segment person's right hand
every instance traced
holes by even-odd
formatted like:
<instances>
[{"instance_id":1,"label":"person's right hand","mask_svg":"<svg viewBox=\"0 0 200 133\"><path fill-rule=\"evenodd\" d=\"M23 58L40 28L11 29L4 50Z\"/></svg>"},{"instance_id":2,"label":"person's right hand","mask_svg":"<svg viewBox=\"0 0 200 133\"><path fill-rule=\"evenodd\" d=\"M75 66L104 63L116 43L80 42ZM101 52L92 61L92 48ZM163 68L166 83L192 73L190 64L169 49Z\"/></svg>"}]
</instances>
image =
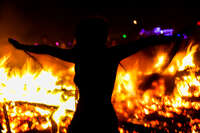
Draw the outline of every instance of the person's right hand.
<instances>
[{"instance_id":1,"label":"person's right hand","mask_svg":"<svg viewBox=\"0 0 200 133\"><path fill-rule=\"evenodd\" d=\"M17 41L11 38L8 38L8 42L12 44L15 48L20 49L21 48L22 44L21 44Z\"/></svg>"}]
</instances>

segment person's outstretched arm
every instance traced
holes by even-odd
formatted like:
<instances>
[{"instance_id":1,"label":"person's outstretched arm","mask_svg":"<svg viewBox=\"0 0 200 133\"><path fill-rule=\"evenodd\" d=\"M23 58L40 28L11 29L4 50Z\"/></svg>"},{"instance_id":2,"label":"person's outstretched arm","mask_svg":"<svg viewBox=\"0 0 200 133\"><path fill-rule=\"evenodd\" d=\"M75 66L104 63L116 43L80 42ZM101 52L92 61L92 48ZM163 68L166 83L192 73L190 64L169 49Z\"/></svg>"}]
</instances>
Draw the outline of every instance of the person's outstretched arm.
<instances>
[{"instance_id":1,"label":"person's outstretched arm","mask_svg":"<svg viewBox=\"0 0 200 133\"><path fill-rule=\"evenodd\" d=\"M11 39L9 38L8 40L15 48L24 50L26 51L35 53L40 54L47 54L58 58L63 60L75 63L77 59L76 51L73 49L68 50L64 49L56 48L58 47L53 47L45 45L33 46L35 45L27 45L21 44L17 41L13 39Z\"/></svg>"},{"instance_id":2,"label":"person's outstretched arm","mask_svg":"<svg viewBox=\"0 0 200 133\"><path fill-rule=\"evenodd\" d=\"M115 58L119 61L120 61L125 58L139 51L140 50L149 46L152 46L162 44L169 44L173 42L174 42L177 47L179 47L179 45L180 45L182 41L182 37L172 36L151 36L153 37L149 37L138 40L131 42L126 43L128 44L123 44L110 48L112 53L113 53Z\"/></svg>"}]
</instances>

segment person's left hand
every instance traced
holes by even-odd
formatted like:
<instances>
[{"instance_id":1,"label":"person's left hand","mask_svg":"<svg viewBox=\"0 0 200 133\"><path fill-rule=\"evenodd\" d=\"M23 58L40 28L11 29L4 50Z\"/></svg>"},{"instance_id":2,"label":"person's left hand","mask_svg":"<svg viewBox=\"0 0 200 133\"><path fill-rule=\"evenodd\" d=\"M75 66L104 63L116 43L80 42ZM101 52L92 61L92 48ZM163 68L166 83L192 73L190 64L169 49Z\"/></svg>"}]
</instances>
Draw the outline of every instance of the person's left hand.
<instances>
[{"instance_id":1,"label":"person's left hand","mask_svg":"<svg viewBox=\"0 0 200 133\"><path fill-rule=\"evenodd\" d=\"M15 48L20 49L22 45L17 41L11 38L8 38L8 42L12 44Z\"/></svg>"}]
</instances>

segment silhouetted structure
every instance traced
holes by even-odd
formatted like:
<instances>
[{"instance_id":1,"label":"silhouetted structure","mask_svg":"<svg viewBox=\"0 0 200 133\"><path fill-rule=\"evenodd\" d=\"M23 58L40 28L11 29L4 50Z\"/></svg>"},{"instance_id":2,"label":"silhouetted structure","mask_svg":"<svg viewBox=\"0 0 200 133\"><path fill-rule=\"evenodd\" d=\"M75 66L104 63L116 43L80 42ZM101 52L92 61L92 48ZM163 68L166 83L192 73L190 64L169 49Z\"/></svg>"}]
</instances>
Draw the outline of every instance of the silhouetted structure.
<instances>
[{"instance_id":1,"label":"silhouetted structure","mask_svg":"<svg viewBox=\"0 0 200 133\"><path fill-rule=\"evenodd\" d=\"M117 68L120 61L125 58L150 45L169 43L175 39L174 37L152 37L140 40L130 43L123 45L119 45L115 47L107 48L105 44L107 39L108 33L108 25L104 19L98 18L89 18L81 21L77 27L76 36L77 45L71 49L59 49L59 48L41 45L37 46L33 46L23 45L12 39L9 39L9 42L13 44L16 48L25 50L36 53L43 54L48 54L59 58L63 60L75 63L75 76L74 81L78 87L80 92L80 97L79 101L78 106L73 119L69 128L69 133L118 133L118 120L116 116L115 112L111 103L111 98L114 86L116 75Z\"/></svg>"}]
</instances>

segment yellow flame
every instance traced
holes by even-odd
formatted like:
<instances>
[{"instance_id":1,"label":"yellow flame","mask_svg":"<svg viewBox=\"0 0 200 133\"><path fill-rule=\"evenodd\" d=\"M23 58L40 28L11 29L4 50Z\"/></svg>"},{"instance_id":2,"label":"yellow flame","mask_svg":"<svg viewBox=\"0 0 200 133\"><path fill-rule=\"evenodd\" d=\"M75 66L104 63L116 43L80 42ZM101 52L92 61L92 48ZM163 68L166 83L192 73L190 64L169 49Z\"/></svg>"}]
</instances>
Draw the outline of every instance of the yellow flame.
<instances>
[{"instance_id":1,"label":"yellow flame","mask_svg":"<svg viewBox=\"0 0 200 133\"><path fill-rule=\"evenodd\" d=\"M179 68L180 72L181 71L185 69L187 68L185 67L195 67L195 63L194 65L193 60L194 53L198 50L196 49L200 46L196 45L192 47L190 51L189 47L190 48L189 46L187 51L186 55L187 54L182 60L182 64Z\"/></svg>"},{"instance_id":2,"label":"yellow flame","mask_svg":"<svg viewBox=\"0 0 200 133\"><path fill-rule=\"evenodd\" d=\"M158 56L158 58L155 65L153 66L156 68L157 68L161 67L164 63L166 57L167 56L163 54L163 55Z\"/></svg>"},{"instance_id":3,"label":"yellow flame","mask_svg":"<svg viewBox=\"0 0 200 133\"><path fill-rule=\"evenodd\" d=\"M7 65L9 56L5 56L0 59L0 103L4 103L7 104L6 109L10 118L14 118L16 119L10 122L11 132L21 132L30 130L31 126L26 123L17 128L20 122L20 121L16 122L20 115L20 119L28 119L32 118L34 122L35 126L38 130L42 130L50 128L52 125L49 119L53 113L53 118L57 125L65 125L66 129L67 125L63 123L63 118L69 117L70 121L74 115L70 115L72 114L66 111L75 112L77 100L79 100L75 96L77 89L74 84L67 82L63 82L62 75L57 75L53 73L53 69L49 65L47 69L39 69L35 70L33 67L34 63L28 58L26 64L24 64L22 68L12 67L12 68ZM30 110L24 110L27 106L22 106L25 108L21 109L17 107L20 102L25 104L30 103L30 106L34 107L34 112ZM38 123L36 118L39 114L46 117L41 124ZM67 70L69 75L74 75L74 66L73 65ZM5 121L4 121L2 125L6 131ZM73 80L73 77L69 78ZM43 108L38 107L42 106Z\"/></svg>"},{"instance_id":4,"label":"yellow flame","mask_svg":"<svg viewBox=\"0 0 200 133\"><path fill-rule=\"evenodd\" d=\"M200 110L200 102L196 101L188 101L188 99L196 98L200 97L200 78L199 74L200 68L195 64L194 59L196 53L199 47L198 45L194 45L191 43L188 48L186 52L181 51L178 53L176 55L169 66L166 70L162 72L160 68L163 66L167 58L167 53L158 51L158 54L155 53L156 57L155 58L156 62L152 62L152 66L148 65L150 66L146 72L142 67L146 64L138 65L131 65L135 67L129 69L125 72L119 68L118 71L115 87L112 100L115 109L121 121L124 121L141 124L146 127L157 127L161 128L162 126L167 127L167 122L161 124L158 120L150 121L149 122L145 121L145 117L154 113L157 112L158 115L163 116L169 118L173 118L175 113L179 116L181 113L191 120L190 127L191 125L191 132L196 132L197 127L195 127L196 125L192 123L193 119L190 115L182 111L188 109ZM149 88L143 89L139 88L140 83L144 82L143 77L153 74L153 72L159 72L160 78L153 81L149 84ZM170 90L168 90L167 86L174 83L174 85L171 92L165 93ZM137 55L133 55L134 61L139 62L140 57L137 60ZM118 128L121 133L127 132L123 128ZM182 127L182 123L177 123L178 128ZM132 61L130 56L128 65ZM175 82L169 82L173 80ZM143 70L144 72L140 71Z\"/></svg>"}]
</instances>

